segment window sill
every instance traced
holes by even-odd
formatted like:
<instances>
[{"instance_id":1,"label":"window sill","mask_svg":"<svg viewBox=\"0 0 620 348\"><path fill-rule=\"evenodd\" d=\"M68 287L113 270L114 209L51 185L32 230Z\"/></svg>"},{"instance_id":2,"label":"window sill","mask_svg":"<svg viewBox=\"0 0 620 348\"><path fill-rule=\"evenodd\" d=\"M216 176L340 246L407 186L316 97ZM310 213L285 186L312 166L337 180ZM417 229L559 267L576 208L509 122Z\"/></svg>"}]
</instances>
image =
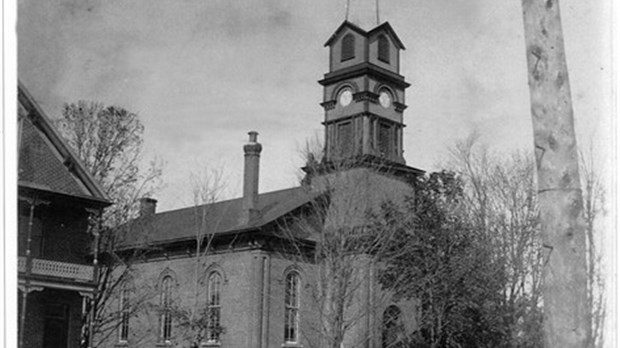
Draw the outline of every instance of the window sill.
<instances>
[{"instance_id":1,"label":"window sill","mask_svg":"<svg viewBox=\"0 0 620 348\"><path fill-rule=\"evenodd\" d=\"M118 342L114 344L114 347L128 347L129 345L130 344L126 341L122 341L124 342Z\"/></svg>"},{"instance_id":2,"label":"window sill","mask_svg":"<svg viewBox=\"0 0 620 348\"><path fill-rule=\"evenodd\" d=\"M302 347L304 346L297 342L286 342L281 345L282 348L304 348Z\"/></svg>"},{"instance_id":3,"label":"window sill","mask_svg":"<svg viewBox=\"0 0 620 348\"><path fill-rule=\"evenodd\" d=\"M221 347L221 342L217 341L219 342L205 342L201 343L201 348L219 347Z\"/></svg>"},{"instance_id":4,"label":"window sill","mask_svg":"<svg viewBox=\"0 0 620 348\"><path fill-rule=\"evenodd\" d=\"M154 346L159 347L171 347L172 345L172 343L170 342L159 342Z\"/></svg>"}]
</instances>

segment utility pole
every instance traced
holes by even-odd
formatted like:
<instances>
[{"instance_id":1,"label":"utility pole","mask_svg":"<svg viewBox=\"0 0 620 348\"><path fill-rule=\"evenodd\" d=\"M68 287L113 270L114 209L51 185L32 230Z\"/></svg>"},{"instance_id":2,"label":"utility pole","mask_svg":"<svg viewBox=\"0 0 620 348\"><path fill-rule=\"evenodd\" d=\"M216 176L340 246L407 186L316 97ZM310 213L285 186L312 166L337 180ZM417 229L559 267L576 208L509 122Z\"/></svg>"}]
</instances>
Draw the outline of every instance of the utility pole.
<instances>
[{"instance_id":1,"label":"utility pole","mask_svg":"<svg viewBox=\"0 0 620 348\"><path fill-rule=\"evenodd\" d=\"M584 348L588 339L589 320L587 305L587 279L585 237L585 221L583 217L577 144L574 129L573 113L558 0L522 0L531 107L537 165L540 218L544 252L543 286L544 314L544 347Z\"/></svg>"}]
</instances>

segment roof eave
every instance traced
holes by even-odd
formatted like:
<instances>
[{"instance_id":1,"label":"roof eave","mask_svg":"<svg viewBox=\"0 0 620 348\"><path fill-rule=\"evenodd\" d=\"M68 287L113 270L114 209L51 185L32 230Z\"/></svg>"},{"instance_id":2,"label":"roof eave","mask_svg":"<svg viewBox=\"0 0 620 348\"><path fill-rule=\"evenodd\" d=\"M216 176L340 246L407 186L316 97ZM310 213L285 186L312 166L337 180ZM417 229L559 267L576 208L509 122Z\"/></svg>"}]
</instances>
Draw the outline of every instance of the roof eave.
<instances>
[{"instance_id":1,"label":"roof eave","mask_svg":"<svg viewBox=\"0 0 620 348\"><path fill-rule=\"evenodd\" d=\"M376 32L381 30L385 30L390 34L388 35L392 36L395 41L397 45L400 49L404 50L406 49L404 45L390 24L387 21L369 31L368 34L369 36L374 34Z\"/></svg>"},{"instance_id":2,"label":"roof eave","mask_svg":"<svg viewBox=\"0 0 620 348\"><path fill-rule=\"evenodd\" d=\"M51 125L51 121L40 107L22 82L18 80L18 99L20 103L24 104L32 116L37 118L39 127L61 153L64 158L69 157L74 166L73 167L76 175L93 195L98 200L106 201L111 204L110 199L99 184L93 177L70 148L64 141L56 129Z\"/></svg>"},{"instance_id":3,"label":"roof eave","mask_svg":"<svg viewBox=\"0 0 620 348\"><path fill-rule=\"evenodd\" d=\"M334 32L326 42L324 45L324 47L331 45L331 44L345 27L348 27L362 35L366 36L367 32L361 28L354 24L346 20L334 31Z\"/></svg>"}]
</instances>

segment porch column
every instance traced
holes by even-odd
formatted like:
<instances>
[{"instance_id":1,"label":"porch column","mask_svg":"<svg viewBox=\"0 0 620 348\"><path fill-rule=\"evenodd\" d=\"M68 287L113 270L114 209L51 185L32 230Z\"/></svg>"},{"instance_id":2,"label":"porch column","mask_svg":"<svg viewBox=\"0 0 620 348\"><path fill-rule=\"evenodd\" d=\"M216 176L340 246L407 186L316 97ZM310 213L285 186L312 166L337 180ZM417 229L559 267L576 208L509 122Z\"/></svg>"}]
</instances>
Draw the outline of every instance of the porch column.
<instances>
[{"instance_id":1,"label":"porch column","mask_svg":"<svg viewBox=\"0 0 620 348\"><path fill-rule=\"evenodd\" d=\"M34 224L34 216L36 205L48 205L49 202L37 199L36 197L24 197L20 196L19 199L27 202L30 206L27 234L26 251L26 260L24 282L22 293L22 303L19 327L19 348L24 348L23 342L28 298L28 293L33 290L41 290L43 289L35 288L31 289L30 284L30 278L32 271L32 257L31 252L32 236L32 232Z\"/></svg>"},{"instance_id":2,"label":"porch column","mask_svg":"<svg viewBox=\"0 0 620 348\"><path fill-rule=\"evenodd\" d=\"M89 297L90 299L90 312L87 319L87 329L88 334L86 339L88 340L87 347L90 348L93 346L94 324L96 320L97 303L99 286L99 278L98 257L99 251L100 233L102 229L103 209L86 209L89 215L88 224L88 232L93 235L93 281L95 285L93 292Z\"/></svg>"}]
</instances>

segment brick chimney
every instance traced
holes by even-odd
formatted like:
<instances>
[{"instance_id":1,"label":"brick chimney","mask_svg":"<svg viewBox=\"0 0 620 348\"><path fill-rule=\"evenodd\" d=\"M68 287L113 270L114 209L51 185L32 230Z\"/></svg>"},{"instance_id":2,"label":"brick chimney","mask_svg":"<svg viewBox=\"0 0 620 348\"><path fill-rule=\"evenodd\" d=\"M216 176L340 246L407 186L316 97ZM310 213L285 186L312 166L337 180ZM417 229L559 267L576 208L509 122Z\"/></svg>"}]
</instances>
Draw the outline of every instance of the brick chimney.
<instances>
[{"instance_id":1,"label":"brick chimney","mask_svg":"<svg viewBox=\"0 0 620 348\"><path fill-rule=\"evenodd\" d=\"M241 223L243 224L247 224L258 215L258 196L259 174L259 166L260 154L262 150L262 145L257 142L258 133L255 131L249 131L249 142L243 146L245 160L244 163L244 170L243 189Z\"/></svg>"},{"instance_id":2,"label":"brick chimney","mask_svg":"<svg viewBox=\"0 0 620 348\"><path fill-rule=\"evenodd\" d=\"M156 200L152 198L144 197L139 200L139 217L145 217L154 215L156 211L156 208L157 200Z\"/></svg>"}]
</instances>

